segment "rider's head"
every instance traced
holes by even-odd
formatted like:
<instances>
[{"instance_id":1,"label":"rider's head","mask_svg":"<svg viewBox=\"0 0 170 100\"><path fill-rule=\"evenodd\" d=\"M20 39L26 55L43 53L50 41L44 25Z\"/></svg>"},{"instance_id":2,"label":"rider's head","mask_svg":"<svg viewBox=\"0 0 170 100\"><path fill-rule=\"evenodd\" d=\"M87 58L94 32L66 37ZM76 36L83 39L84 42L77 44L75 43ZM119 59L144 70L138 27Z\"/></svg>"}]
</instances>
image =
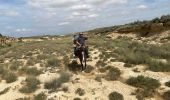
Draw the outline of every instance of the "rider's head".
<instances>
[{"instance_id":1,"label":"rider's head","mask_svg":"<svg viewBox=\"0 0 170 100\"><path fill-rule=\"evenodd\" d=\"M83 37L83 33L82 32L78 34L80 35L78 36Z\"/></svg>"}]
</instances>

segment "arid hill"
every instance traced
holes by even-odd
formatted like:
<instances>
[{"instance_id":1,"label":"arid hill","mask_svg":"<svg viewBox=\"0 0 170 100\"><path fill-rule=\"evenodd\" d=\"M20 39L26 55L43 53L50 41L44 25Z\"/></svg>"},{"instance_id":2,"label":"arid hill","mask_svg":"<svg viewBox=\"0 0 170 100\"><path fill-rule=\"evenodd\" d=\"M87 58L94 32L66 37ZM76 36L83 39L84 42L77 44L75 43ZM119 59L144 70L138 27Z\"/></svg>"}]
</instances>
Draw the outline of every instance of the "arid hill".
<instances>
[{"instance_id":1,"label":"arid hill","mask_svg":"<svg viewBox=\"0 0 170 100\"><path fill-rule=\"evenodd\" d=\"M73 46L72 35L58 36L48 36L36 37L22 38L22 41L12 42L10 46L5 46L0 49L0 100L169 100L170 96L170 30L162 21L157 23L158 24L162 23L164 27L158 25L161 29L161 31L156 31L157 34L152 34L151 28L148 29L149 34L145 35L141 37L140 31L137 31L121 32L126 25L98 29L86 32L85 32L88 39L87 44L89 48L90 57L87 62L87 68L82 73L78 59L73 59ZM127 25L133 27L137 25L142 26L144 22L139 22L137 23L132 23ZM163 17L157 19L160 21Z\"/></svg>"}]
</instances>

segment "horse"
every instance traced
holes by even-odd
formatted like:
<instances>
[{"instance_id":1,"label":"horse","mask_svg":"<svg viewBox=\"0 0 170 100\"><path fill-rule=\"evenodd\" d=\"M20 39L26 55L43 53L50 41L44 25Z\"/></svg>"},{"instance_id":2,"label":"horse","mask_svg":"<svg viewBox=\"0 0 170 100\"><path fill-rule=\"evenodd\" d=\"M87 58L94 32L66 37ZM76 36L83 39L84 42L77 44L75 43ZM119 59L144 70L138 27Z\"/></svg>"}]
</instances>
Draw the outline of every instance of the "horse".
<instances>
[{"instance_id":1,"label":"horse","mask_svg":"<svg viewBox=\"0 0 170 100\"><path fill-rule=\"evenodd\" d=\"M81 71L85 70L86 69L86 65L87 55L85 52L85 49L88 49L84 46L80 46L76 52L76 55L79 59L81 66L82 70ZM84 67L85 67L85 68L84 69Z\"/></svg>"}]
</instances>

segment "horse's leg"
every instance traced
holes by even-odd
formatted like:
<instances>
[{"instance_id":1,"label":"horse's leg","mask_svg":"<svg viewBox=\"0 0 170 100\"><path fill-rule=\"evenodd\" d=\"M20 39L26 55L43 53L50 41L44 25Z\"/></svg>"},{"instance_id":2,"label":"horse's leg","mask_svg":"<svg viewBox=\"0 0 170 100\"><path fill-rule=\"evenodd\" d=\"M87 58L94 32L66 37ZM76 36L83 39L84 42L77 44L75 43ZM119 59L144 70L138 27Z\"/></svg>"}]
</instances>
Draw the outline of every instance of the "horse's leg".
<instances>
[{"instance_id":1,"label":"horse's leg","mask_svg":"<svg viewBox=\"0 0 170 100\"><path fill-rule=\"evenodd\" d=\"M81 71L83 71L83 62L81 57L78 59L80 60L81 68L82 68Z\"/></svg>"}]
</instances>

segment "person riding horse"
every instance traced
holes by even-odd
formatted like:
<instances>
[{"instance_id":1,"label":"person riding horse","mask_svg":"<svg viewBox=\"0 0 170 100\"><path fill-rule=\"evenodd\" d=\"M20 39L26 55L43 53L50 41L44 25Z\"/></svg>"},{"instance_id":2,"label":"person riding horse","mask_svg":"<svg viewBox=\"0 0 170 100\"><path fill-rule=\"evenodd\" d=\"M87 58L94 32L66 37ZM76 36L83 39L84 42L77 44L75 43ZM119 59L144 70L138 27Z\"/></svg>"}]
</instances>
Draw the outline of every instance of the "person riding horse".
<instances>
[{"instance_id":1,"label":"person riding horse","mask_svg":"<svg viewBox=\"0 0 170 100\"><path fill-rule=\"evenodd\" d=\"M78 36L74 35L74 43L76 46L74 49L74 54L76 58L77 56L76 52L77 54L77 52L80 48L81 47L85 47L84 51L87 56L87 59L89 57L88 53L88 49L85 43L85 40L87 40L87 37L84 37L83 33L79 33L79 35Z\"/></svg>"}]
</instances>

